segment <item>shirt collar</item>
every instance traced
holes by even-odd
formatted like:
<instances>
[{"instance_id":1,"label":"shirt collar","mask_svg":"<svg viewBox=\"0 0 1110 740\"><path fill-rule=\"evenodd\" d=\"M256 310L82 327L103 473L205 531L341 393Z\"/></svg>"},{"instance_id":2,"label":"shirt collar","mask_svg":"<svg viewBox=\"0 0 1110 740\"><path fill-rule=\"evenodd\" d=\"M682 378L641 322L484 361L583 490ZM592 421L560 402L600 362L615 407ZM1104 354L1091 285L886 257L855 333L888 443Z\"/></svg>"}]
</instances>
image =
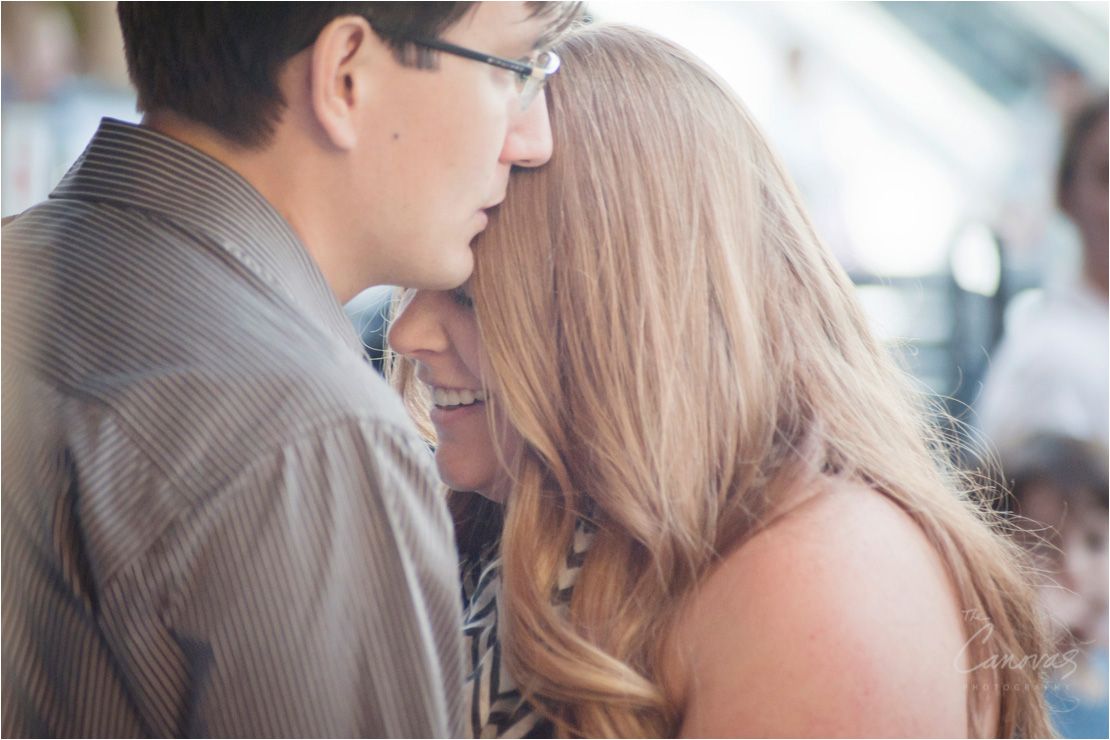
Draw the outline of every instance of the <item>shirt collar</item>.
<instances>
[{"instance_id":1,"label":"shirt collar","mask_svg":"<svg viewBox=\"0 0 1110 740\"><path fill-rule=\"evenodd\" d=\"M361 352L361 345L315 261L285 219L246 179L219 161L190 146L151 129L105 118L86 149L49 197L92 200L145 211L180 225L186 233L205 237L325 331Z\"/></svg>"}]
</instances>

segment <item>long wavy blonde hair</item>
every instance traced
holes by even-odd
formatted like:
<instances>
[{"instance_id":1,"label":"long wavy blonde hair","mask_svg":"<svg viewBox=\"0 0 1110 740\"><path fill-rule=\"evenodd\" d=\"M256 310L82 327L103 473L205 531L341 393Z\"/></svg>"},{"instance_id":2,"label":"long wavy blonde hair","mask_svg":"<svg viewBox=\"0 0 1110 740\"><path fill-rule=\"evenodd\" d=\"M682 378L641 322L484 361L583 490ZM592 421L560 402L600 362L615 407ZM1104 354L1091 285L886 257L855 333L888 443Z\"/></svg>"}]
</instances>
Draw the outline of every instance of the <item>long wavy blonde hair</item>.
<instances>
[{"instance_id":1,"label":"long wavy blonde hair","mask_svg":"<svg viewBox=\"0 0 1110 740\"><path fill-rule=\"evenodd\" d=\"M590 26L576 32L558 48L565 65L547 89L556 151L547 167L514 173L508 198L477 244L472 294L489 364L490 414L499 404L524 440L523 453L505 461L514 483L503 526L502 640L510 671L528 698L566 734L601 737L674 735L682 712L662 679L662 650L680 606L711 568L773 518L796 477L814 471L862 482L896 501L919 524L943 558L963 609L978 609L994 622L990 643L973 645L973 666L993 655L1038 655L1043 644L1033 593L1022 574L1018 549L991 528L984 508L950 464L927 405L869 330L848 278L816 236L788 174L735 94L690 53L649 32L622 26ZM998 727L979 727L998 695L969 692L970 733L981 735L1049 735L1035 667L1024 663L972 674L977 683L1031 685L1033 690L1003 693ZM600 527L574 588L569 617L561 617L552 604L553 589L579 517L589 517ZM416 400L411 409L426 416L426 400Z\"/></svg>"}]
</instances>

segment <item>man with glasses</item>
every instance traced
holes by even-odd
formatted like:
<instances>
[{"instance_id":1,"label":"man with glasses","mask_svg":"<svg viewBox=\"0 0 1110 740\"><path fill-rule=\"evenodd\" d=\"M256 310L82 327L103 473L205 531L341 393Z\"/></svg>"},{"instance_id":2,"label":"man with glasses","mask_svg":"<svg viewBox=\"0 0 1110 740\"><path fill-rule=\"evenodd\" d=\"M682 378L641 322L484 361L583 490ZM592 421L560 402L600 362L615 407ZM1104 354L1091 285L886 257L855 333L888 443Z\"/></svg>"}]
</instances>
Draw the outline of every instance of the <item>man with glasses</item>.
<instances>
[{"instance_id":1,"label":"man with glasses","mask_svg":"<svg viewBox=\"0 0 1110 740\"><path fill-rule=\"evenodd\" d=\"M145 118L138 128L108 119L47 202L23 214L3 230L3 401L3 735L445 736L462 732L458 589L451 526L426 452L397 399L368 365L340 305L371 284L451 289L473 269L469 244L503 196L512 166L542 166L552 152L542 85L559 60L544 49L579 10L565 3L120 3L119 13L130 71Z\"/></svg>"}]
</instances>

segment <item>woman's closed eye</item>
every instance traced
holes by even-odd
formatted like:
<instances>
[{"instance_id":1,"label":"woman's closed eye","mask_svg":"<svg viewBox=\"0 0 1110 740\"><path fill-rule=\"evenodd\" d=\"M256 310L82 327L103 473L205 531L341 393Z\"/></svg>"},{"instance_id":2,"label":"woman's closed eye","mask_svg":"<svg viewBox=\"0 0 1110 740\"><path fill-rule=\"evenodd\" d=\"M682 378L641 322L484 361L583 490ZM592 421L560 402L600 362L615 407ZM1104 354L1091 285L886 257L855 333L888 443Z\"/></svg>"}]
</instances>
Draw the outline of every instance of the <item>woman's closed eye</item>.
<instances>
[{"instance_id":1,"label":"woman's closed eye","mask_svg":"<svg viewBox=\"0 0 1110 740\"><path fill-rule=\"evenodd\" d=\"M474 307L473 298L467 293L464 287L460 287L451 291L452 300L460 307L471 311Z\"/></svg>"}]
</instances>

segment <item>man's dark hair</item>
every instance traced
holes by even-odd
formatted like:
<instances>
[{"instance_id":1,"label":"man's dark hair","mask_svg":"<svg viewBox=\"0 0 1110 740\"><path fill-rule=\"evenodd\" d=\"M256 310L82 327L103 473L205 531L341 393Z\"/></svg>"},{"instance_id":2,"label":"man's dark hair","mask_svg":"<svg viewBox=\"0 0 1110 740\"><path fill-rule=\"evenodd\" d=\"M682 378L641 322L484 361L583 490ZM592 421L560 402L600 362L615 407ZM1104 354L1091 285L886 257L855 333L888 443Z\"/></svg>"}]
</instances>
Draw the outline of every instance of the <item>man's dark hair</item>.
<instances>
[{"instance_id":1,"label":"man's dark hair","mask_svg":"<svg viewBox=\"0 0 1110 740\"><path fill-rule=\"evenodd\" d=\"M130 77L137 90L139 111L170 110L215 130L234 143L247 147L260 147L269 140L286 104L277 83L278 71L288 59L313 43L326 25L343 14L364 16L404 65L434 67L433 56L416 52L407 39L416 36L437 36L473 10L474 2L166 2L119 2L118 11ZM552 15L553 26L562 29L578 14L577 4L531 2L533 15Z\"/></svg>"}]
</instances>

